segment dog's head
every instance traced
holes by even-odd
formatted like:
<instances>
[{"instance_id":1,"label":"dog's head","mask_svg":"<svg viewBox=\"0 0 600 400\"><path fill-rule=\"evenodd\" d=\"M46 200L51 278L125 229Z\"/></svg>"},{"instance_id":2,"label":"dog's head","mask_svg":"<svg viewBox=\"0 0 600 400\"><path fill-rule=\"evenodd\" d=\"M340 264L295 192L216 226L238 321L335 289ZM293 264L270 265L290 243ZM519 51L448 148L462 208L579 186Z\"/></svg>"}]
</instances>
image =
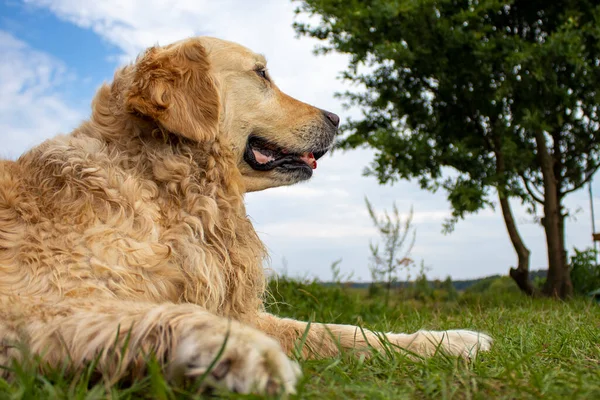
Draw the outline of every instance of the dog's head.
<instances>
[{"instance_id":1,"label":"dog's head","mask_svg":"<svg viewBox=\"0 0 600 400\"><path fill-rule=\"evenodd\" d=\"M280 91L268 74L264 57L237 44L217 39L203 37L189 39L164 47L151 48L137 60L133 71L134 77L126 95L126 103L128 111L152 120L171 133L199 142L215 140L218 134L221 142L231 145L247 191L254 191L284 185L288 185L309 179L317 165L317 160L325 154L331 146L339 124L339 116L294 99Z\"/></svg>"}]
</instances>

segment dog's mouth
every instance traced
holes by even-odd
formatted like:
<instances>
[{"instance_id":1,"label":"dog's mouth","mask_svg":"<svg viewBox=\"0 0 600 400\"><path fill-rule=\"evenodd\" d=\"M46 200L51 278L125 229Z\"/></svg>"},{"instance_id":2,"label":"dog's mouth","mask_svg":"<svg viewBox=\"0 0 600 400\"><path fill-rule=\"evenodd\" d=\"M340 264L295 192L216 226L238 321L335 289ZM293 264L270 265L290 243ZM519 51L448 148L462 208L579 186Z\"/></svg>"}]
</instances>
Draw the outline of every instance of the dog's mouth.
<instances>
[{"instance_id":1,"label":"dog's mouth","mask_svg":"<svg viewBox=\"0 0 600 400\"><path fill-rule=\"evenodd\" d=\"M244 155L244 159L254 170L263 171L268 171L277 168L284 171L296 171L301 170L312 175L312 170L317 169L317 160L326 153L328 149L316 149L304 152L295 152L289 149L284 148L266 140L256 136L251 136L248 141Z\"/></svg>"}]
</instances>

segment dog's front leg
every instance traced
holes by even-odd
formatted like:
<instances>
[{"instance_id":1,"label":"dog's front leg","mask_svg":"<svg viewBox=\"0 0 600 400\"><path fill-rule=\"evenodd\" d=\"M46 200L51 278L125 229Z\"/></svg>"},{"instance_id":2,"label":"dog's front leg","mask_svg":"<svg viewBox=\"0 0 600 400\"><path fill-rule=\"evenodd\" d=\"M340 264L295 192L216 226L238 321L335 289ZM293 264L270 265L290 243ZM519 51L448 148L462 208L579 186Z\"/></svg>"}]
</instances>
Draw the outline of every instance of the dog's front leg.
<instances>
[{"instance_id":1,"label":"dog's front leg","mask_svg":"<svg viewBox=\"0 0 600 400\"><path fill-rule=\"evenodd\" d=\"M487 334L467 330L429 331L422 330L411 334L393 333L378 333L352 325L309 323L287 318L281 318L263 312L258 322L257 327L279 341L288 354L292 352L297 343L303 342L302 354L306 357L330 357L338 354L340 350L352 349L367 352L372 348L381 349L386 345L393 349L421 356L430 356L439 351L446 354L466 358L474 357L478 351L486 351L490 349L492 340Z\"/></svg>"},{"instance_id":2,"label":"dog's front leg","mask_svg":"<svg viewBox=\"0 0 600 400\"><path fill-rule=\"evenodd\" d=\"M11 365L10 361L21 357L20 345L24 344L32 354L40 356L45 364L56 367L66 362L72 369L78 369L97 359L97 368L107 379L117 379L125 375L143 373L146 365L146 356L153 353L166 372L174 379L193 379L206 374L206 384L224 386L233 391L242 392L272 393L281 390L292 393L300 371L296 363L288 359L277 342L254 328L214 315L195 305L166 303L158 304L104 299L59 301L55 302L21 298L14 300L0 299L0 364Z\"/></svg>"}]
</instances>

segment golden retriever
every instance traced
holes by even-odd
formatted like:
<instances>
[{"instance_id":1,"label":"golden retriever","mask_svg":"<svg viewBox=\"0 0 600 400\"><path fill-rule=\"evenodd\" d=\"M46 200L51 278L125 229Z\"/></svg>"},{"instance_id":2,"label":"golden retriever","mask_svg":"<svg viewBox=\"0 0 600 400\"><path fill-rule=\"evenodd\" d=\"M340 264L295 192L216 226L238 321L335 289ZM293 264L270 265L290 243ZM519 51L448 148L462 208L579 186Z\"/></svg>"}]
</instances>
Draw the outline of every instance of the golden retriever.
<instances>
[{"instance_id":1,"label":"golden retriever","mask_svg":"<svg viewBox=\"0 0 600 400\"><path fill-rule=\"evenodd\" d=\"M98 357L98 370L110 379L143 372L145 355L152 351L171 378L193 378L203 374L221 349L222 355L206 382L244 393L293 392L301 368L288 357L298 338L306 332L305 355L325 357L337 354L342 349L380 347L379 335L347 325L310 324L265 313L262 300L265 289L263 262L267 254L245 212L244 193L308 180L319 158L331 147L339 122L338 116L293 99L279 90L268 73L265 58L235 43L204 37L148 49L136 62L117 71L113 83L102 85L93 101L91 117L71 133L50 139L22 155L17 161L0 161L0 364L8 365L21 357L20 342L50 366L60 365L68 359L73 370ZM440 350L466 358L491 346L491 338L478 332L460 331L420 331L413 334L386 334L392 345L425 356Z\"/></svg>"}]
</instances>

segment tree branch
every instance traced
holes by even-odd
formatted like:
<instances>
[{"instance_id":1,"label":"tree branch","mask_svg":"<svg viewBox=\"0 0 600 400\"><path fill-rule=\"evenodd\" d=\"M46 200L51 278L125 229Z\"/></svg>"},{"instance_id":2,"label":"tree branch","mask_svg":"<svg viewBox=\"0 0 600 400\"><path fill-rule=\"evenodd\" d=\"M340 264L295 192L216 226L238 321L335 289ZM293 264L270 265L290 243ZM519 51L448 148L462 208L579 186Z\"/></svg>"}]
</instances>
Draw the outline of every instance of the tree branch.
<instances>
[{"instance_id":1,"label":"tree branch","mask_svg":"<svg viewBox=\"0 0 600 400\"><path fill-rule=\"evenodd\" d=\"M586 178L578 185L577 185L570 189L563 191L560 192L561 197L563 197L566 195L579 189L584 185L590 181L595 173L597 172L600 167L600 163L599 163L595 165L595 166L588 170L588 173Z\"/></svg>"},{"instance_id":2,"label":"tree branch","mask_svg":"<svg viewBox=\"0 0 600 400\"><path fill-rule=\"evenodd\" d=\"M519 175L524 183L526 189L529 194L534 200L540 204L544 205L544 200L535 193L525 176L523 174L519 174Z\"/></svg>"}]
</instances>

